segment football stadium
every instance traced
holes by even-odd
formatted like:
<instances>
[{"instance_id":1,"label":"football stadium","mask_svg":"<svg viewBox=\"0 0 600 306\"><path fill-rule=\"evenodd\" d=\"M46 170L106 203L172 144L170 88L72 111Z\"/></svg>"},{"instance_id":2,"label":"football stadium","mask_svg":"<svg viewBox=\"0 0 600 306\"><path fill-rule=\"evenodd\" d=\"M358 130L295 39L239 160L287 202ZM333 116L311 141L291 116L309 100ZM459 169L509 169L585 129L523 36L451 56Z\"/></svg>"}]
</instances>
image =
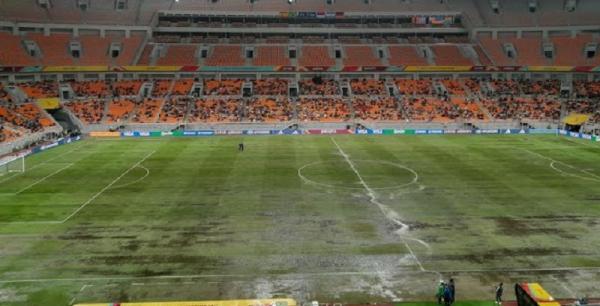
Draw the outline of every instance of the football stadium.
<instances>
[{"instance_id":1,"label":"football stadium","mask_svg":"<svg viewBox=\"0 0 600 306\"><path fill-rule=\"evenodd\" d=\"M600 305L600 0L0 0L0 305L157 306L572 306Z\"/></svg>"}]
</instances>

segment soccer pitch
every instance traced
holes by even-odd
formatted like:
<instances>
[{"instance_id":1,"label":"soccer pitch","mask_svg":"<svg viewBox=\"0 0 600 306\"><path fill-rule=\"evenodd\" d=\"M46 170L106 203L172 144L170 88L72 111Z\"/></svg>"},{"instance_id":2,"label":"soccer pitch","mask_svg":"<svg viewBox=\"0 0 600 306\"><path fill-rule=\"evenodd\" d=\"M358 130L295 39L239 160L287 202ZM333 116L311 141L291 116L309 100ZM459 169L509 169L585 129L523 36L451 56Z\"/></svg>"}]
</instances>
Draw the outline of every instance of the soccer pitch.
<instances>
[{"instance_id":1,"label":"soccer pitch","mask_svg":"<svg viewBox=\"0 0 600 306\"><path fill-rule=\"evenodd\" d=\"M120 139L87 139L27 157L25 173L11 173L0 177L0 303L8 305L64 305L75 302L194 300L290 296L304 302L312 300L353 302L432 299L438 279L453 277L457 280L457 299L493 299L492 286L498 282L539 281L557 297L597 296L600 271L600 145L557 136L357 136L321 136L280 136ZM239 152L237 146L242 138L247 150Z\"/></svg>"}]
</instances>

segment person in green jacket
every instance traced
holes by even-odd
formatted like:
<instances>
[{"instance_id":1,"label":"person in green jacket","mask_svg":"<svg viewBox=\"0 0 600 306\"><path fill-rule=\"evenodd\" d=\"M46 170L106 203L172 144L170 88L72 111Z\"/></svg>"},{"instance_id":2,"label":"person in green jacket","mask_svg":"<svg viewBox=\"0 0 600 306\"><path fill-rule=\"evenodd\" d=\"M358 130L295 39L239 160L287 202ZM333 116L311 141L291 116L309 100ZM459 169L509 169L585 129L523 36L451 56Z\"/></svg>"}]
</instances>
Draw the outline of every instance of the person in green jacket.
<instances>
[{"instance_id":1,"label":"person in green jacket","mask_svg":"<svg viewBox=\"0 0 600 306\"><path fill-rule=\"evenodd\" d=\"M438 286L437 290L436 295L438 302L439 305L441 305L443 300L445 287L445 284L443 280L440 280L439 286Z\"/></svg>"}]
</instances>

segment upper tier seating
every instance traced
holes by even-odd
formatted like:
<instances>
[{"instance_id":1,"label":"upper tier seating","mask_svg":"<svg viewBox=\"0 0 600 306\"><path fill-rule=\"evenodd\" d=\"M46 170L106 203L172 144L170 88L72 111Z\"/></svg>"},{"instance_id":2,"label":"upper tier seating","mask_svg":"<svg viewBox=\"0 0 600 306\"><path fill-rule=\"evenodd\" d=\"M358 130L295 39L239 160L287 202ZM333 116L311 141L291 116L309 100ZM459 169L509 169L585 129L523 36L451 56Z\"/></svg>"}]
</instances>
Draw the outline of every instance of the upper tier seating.
<instances>
[{"instance_id":1,"label":"upper tier seating","mask_svg":"<svg viewBox=\"0 0 600 306\"><path fill-rule=\"evenodd\" d=\"M108 65L111 63L111 59L109 55L109 50L112 39L109 37L102 37L94 35L82 35L77 39L80 41L82 48L79 61L79 65Z\"/></svg>"},{"instance_id":2,"label":"upper tier seating","mask_svg":"<svg viewBox=\"0 0 600 306\"><path fill-rule=\"evenodd\" d=\"M157 59L157 65L166 65L164 66L173 65L178 66L193 65L197 64L196 54L197 46L195 45L170 45L167 50L167 54L163 57Z\"/></svg>"},{"instance_id":3,"label":"upper tier seating","mask_svg":"<svg viewBox=\"0 0 600 306\"><path fill-rule=\"evenodd\" d=\"M22 44L20 36L15 36L9 33L0 31L0 65L5 66L33 66L37 64L37 59L29 55L26 50Z\"/></svg>"},{"instance_id":4,"label":"upper tier seating","mask_svg":"<svg viewBox=\"0 0 600 306\"><path fill-rule=\"evenodd\" d=\"M300 66L335 66L335 60L329 55L329 51L327 46L302 46L301 53L298 62Z\"/></svg>"},{"instance_id":5,"label":"upper tier seating","mask_svg":"<svg viewBox=\"0 0 600 306\"><path fill-rule=\"evenodd\" d=\"M252 63L256 66L290 66L290 60L287 56L287 51L285 47L281 46L259 46L256 50L257 53Z\"/></svg>"},{"instance_id":6,"label":"upper tier seating","mask_svg":"<svg viewBox=\"0 0 600 306\"><path fill-rule=\"evenodd\" d=\"M71 36L68 34L56 33L49 36L45 36L41 33L28 33L25 38L35 41L41 50L42 55L41 58L41 63L44 65L74 65L75 63L74 59L69 52L69 44L71 40Z\"/></svg>"},{"instance_id":7,"label":"upper tier seating","mask_svg":"<svg viewBox=\"0 0 600 306\"><path fill-rule=\"evenodd\" d=\"M242 56L242 50L241 46L237 45L218 45L213 47L213 50L205 61L205 65L210 66L244 66L245 62L244 58Z\"/></svg>"},{"instance_id":8,"label":"upper tier seating","mask_svg":"<svg viewBox=\"0 0 600 306\"><path fill-rule=\"evenodd\" d=\"M345 53L344 65L349 66L381 66L382 64L380 60L376 57L373 48L369 46L348 46L344 47Z\"/></svg>"},{"instance_id":9,"label":"upper tier seating","mask_svg":"<svg viewBox=\"0 0 600 306\"><path fill-rule=\"evenodd\" d=\"M464 65L469 66L474 64L470 59L465 57L460 51L457 46L453 45L432 45L432 50L435 55L435 60L436 64L441 66L448 65L452 65L457 66Z\"/></svg>"},{"instance_id":10,"label":"upper tier seating","mask_svg":"<svg viewBox=\"0 0 600 306\"><path fill-rule=\"evenodd\" d=\"M418 55L417 50L414 46L389 46L389 61L390 65L397 66L418 65L428 65L427 59Z\"/></svg>"},{"instance_id":11,"label":"upper tier seating","mask_svg":"<svg viewBox=\"0 0 600 306\"><path fill-rule=\"evenodd\" d=\"M134 63L135 57L138 51L141 47L144 39L142 35L137 34L133 34L128 38L121 38L122 48L120 54L116 59L116 65L133 65Z\"/></svg>"}]
</instances>

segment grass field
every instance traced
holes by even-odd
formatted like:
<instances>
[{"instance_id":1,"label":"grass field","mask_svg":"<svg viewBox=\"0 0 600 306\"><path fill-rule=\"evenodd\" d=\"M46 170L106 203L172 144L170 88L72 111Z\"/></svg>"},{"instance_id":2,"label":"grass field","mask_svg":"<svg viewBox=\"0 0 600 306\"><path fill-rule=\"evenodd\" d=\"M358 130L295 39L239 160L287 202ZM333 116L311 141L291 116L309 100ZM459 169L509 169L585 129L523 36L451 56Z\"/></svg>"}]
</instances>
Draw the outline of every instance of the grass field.
<instances>
[{"instance_id":1,"label":"grass field","mask_svg":"<svg viewBox=\"0 0 600 306\"><path fill-rule=\"evenodd\" d=\"M303 302L312 300L353 302L401 300L432 300L438 279L455 277L458 299L492 299L496 282L539 281L556 297L597 296L600 279L600 163L600 145L554 136L258 136L244 138L246 152L237 152L238 137L127 139L88 139L28 157L26 173L0 176L0 303L8 305L66 305L73 302L192 300L291 296Z\"/></svg>"}]
</instances>

